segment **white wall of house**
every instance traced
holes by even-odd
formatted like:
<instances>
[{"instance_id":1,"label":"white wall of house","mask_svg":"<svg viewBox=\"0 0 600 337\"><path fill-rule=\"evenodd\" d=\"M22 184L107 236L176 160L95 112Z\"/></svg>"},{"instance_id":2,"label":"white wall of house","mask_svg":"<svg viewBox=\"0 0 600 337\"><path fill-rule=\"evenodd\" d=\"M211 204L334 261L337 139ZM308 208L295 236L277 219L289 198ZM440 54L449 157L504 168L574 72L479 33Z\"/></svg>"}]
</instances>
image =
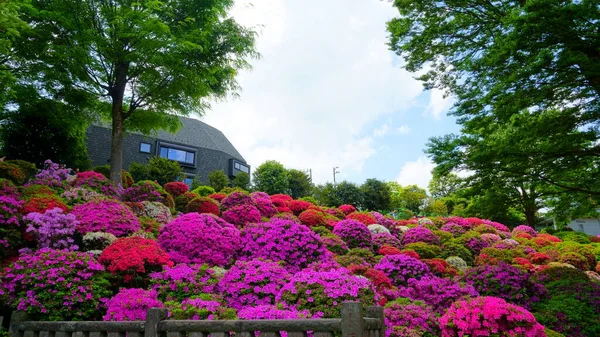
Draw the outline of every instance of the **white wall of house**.
<instances>
[{"instance_id":1,"label":"white wall of house","mask_svg":"<svg viewBox=\"0 0 600 337\"><path fill-rule=\"evenodd\" d=\"M600 219L588 218L584 219L574 219L567 225L575 231L583 232L589 235L595 236L600 235Z\"/></svg>"}]
</instances>

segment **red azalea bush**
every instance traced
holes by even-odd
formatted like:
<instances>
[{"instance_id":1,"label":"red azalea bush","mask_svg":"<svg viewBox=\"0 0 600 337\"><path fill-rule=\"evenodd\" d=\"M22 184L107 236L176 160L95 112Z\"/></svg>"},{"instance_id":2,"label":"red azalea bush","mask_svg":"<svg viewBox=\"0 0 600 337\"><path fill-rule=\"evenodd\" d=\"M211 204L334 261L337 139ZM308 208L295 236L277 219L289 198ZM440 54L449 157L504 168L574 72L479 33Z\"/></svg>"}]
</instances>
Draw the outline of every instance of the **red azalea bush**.
<instances>
[{"instance_id":1,"label":"red azalea bush","mask_svg":"<svg viewBox=\"0 0 600 337\"><path fill-rule=\"evenodd\" d=\"M173 264L166 252L161 248L156 241L139 237L129 237L116 240L103 251L99 258L99 262L104 265L109 272L120 279L122 279L126 284L137 283L145 284L149 273L162 270L162 266L172 266Z\"/></svg>"},{"instance_id":2,"label":"red azalea bush","mask_svg":"<svg viewBox=\"0 0 600 337\"><path fill-rule=\"evenodd\" d=\"M244 204L240 205L234 206L224 211L222 216L224 220L237 226L242 227L250 223L260 222L261 218L261 213L257 208L252 205L248 204Z\"/></svg>"},{"instance_id":3,"label":"red azalea bush","mask_svg":"<svg viewBox=\"0 0 600 337\"><path fill-rule=\"evenodd\" d=\"M213 214L219 216L221 213L219 205L217 201L208 197L197 197L187 202L189 203L185 206L184 213L189 213L193 212L200 213L206 213Z\"/></svg>"},{"instance_id":4,"label":"red azalea bush","mask_svg":"<svg viewBox=\"0 0 600 337\"><path fill-rule=\"evenodd\" d=\"M216 193L208 195L208 197L213 199L219 202L222 202L227 196L226 194L220 193Z\"/></svg>"},{"instance_id":5,"label":"red azalea bush","mask_svg":"<svg viewBox=\"0 0 600 337\"><path fill-rule=\"evenodd\" d=\"M399 249L395 247L384 245L378 250L378 253L381 255L393 255L402 254L402 251Z\"/></svg>"},{"instance_id":6,"label":"red azalea bush","mask_svg":"<svg viewBox=\"0 0 600 337\"><path fill-rule=\"evenodd\" d=\"M302 224L311 227L326 225L326 218L324 214L323 213L313 209L310 209L303 211L298 217Z\"/></svg>"},{"instance_id":7,"label":"red azalea bush","mask_svg":"<svg viewBox=\"0 0 600 337\"><path fill-rule=\"evenodd\" d=\"M127 235L139 231L141 227L138 219L127 206L115 200L103 199L98 199L74 206L71 212L79 222L77 230L79 233L84 234L91 232L105 232L110 233L118 237Z\"/></svg>"},{"instance_id":8,"label":"red azalea bush","mask_svg":"<svg viewBox=\"0 0 600 337\"><path fill-rule=\"evenodd\" d=\"M189 191L189 186L183 182L169 182L164 185L164 189L175 198Z\"/></svg>"},{"instance_id":9,"label":"red azalea bush","mask_svg":"<svg viewBox=\"0 0 600 337\"><path fill-rule=\"evenodd\" d=\"M64 211L68 211L68 207L63 200L59 197L55 195L47 195L41 196L32 197L26 200L21 211L24 214L33 213L31 212L43 213L48 210L56 208L59 208Z\"/></svg>"},{"instance_id":10,"label":"red azalea bush","mask_svg":"<svg viewBox=\"0 0 600 337\"><path fill-rule=\"evenodd\" d=\"M369 213L365 212L354 212L347 215L346 218L347 219L355 220L360 222L367 226L372 224L376 224L378 222L377 221L373 215Z\"/></svg>"},{"instance_id":11,"label":"red azalea bush","mask_svg":"<svg viewBox=\"0 0 600 337\"><path fill-rule=\"evenodd\" d=\"M201 264L205 263L218 266L225 266L229 265L240 247L240 232L236 227L217 217L211 214L188 213L177 218L166 225L161 229L158 239L159 244L169 255L174 262L179 263L197 263Z\"/></svg>"},{"instance_id":12,"label":"red azalea bush","mask_svg":"<svg viewBox=\"0 0 600 337\"><path fill-rule=\"evenodd\" d=\"M442 331L442 337L455 337L464 336L479 337L496 335L501 336L546 337L543 326L538 323L533 315L525 309L515 305L508 303L502 299L494 297L479 297L455 302L439 320L440 327Z\"/></svg>"},{"instance_id":13,"label":"red azalea bush","mask_svg":"<svg viewBox=\"0 0 600 337\"><path fill-rule=\"evenodd\" d=\"M198 197L201 197L197 194L192 192L185 192L174 199L175 204L175 208L177 211L184 212L186 207L190 201Z\"/></svg>"},{"instance_id":14,"label":"red azalea bush","mask_svg":"<svg viewBox=\"0 0 600 337\"><path fill-rule=\"evenodd\" d=\"M535 252L527 255L527 259L531 261L532 263L541 265L549 263L551 259L549 255L539 252Z\"/></svg>"},{"instance_id":15,"label":"red azalea bush","mask_svg":"<svg viewBox=\"0 0 600 337\"><path fill-rule=\"evenodd\" d=\"M295 215L299 215L303 212L307 210L310 207L315 205L311 203L303 200L292 200L289 205L289 207Z\"/></svg>"},{"instance_id":16,"label":"red azalea bush","mask_svg":"<svg viewBox=\"0 0 600 337\"><path fill-rule=\"evenodd\" d=\"M437 258L431 259L422 259L428 266L434 275L442 277L453 277L458 274L458 270L450 265L448 262L443 259Z\"/></svg>"},{"instance_id":17,"label":"red azalea bush","mask_svg":"<svg viewBox=\"0 0 600 337\"><path fill-rule=\"evenodd\" d=\"M354 212L356 212L356 208L354 206L346 204L342 205L337 208L346 215L348 215Z\"/></svg>"},{"instance_id":18,"label":"red azalea bush","mask_svg":"<svg viewBox=\"0 0 600 337\"><path fill-rule=\"evenodd\" d=\"M363 276L369 279L373 284L376 290L380 291L384 289L390 289L394 287L390 279L382 272L378 270L362 265L351 265L347 269L354 275L358 275Z\"/></svg>"}]
</instances>

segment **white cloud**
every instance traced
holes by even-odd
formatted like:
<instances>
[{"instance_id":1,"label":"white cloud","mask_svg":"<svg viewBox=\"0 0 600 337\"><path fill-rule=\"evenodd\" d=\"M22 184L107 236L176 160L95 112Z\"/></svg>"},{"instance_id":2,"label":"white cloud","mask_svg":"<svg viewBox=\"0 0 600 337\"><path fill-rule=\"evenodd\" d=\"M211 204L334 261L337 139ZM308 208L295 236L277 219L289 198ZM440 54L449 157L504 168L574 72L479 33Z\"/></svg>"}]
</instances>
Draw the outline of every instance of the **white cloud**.
<instances>
[{"instance_id":1,"label":"white cloud","mask_svg":"<svg viewBox=\"0 0 600 337\"><path fill-rule=\"evenodd\" d=\"M396 180L398 183L404 186L409 185L413 185L415 184L422 188L427 189L429 183L432 177L432 171L435 165L431 160L424 156L423 156L414 161L410 161L405 163L402 168Z\"/></svg>"},{"instance_id":2,"label":"white cloud","mask_svg":"<svg viewBox=\"0 0 600 337\"><path fill-rule=\"evenodd\" d=\"M430 92L430 100L428 105L425 111L425 115L433 116L435 119L439 119L442 117L442 113L446 113L451 107L453 103L452 97L444 97L444 91L437 89L432 89Z\"/></svg>"},{"instance_id":3,"label":"white cloud","mask_svg":"<svg viewBox=\"0 0 600 337\"><path fill-rule=\"evenodd\" d=\"M406 125L401 125L397 130L398 133L403 134L409 134L411 132L411 128L410 127Z\"/></svg>"},{"instance_id":4,"label":"white cloud","mask_svg":"<svg viewBox=\"0 0 600 337\"><path fill-rule=\"evenodd\" d=\"M380 126L380 127L373 130L373 136L376 137L382 137L388 134L390 129L390 126L391 122L389 121L384 124Z\"/></svg>"},{"instance_id":5,"label":"white cloud","mask_svg":"<svg viewBox=\"0 0 600 337\"><path fill-rule=\"evenodd\" d=\"M237 2L233 14L242 24L259 27L260 33L256 46L263 58L253 62L254 70L240 74L238 80L243 89L239 99L215 104L202 120L222 130L253 168L269 159L278 160L286 166L301 169L312 168L316 183L331 179L332 166L338 166L348 175L361 171L366 161L376 153L373 136L360 136L365 126L382 117L408 110L422 91L421 85L406 71L393 65L394 55L387 49L385 23L398 13L390 3L377 0L332 0L326 1L262 0L249 7L247 1ZM391 130L380 130L381 136Z\"/></svg>"}]
</instances>

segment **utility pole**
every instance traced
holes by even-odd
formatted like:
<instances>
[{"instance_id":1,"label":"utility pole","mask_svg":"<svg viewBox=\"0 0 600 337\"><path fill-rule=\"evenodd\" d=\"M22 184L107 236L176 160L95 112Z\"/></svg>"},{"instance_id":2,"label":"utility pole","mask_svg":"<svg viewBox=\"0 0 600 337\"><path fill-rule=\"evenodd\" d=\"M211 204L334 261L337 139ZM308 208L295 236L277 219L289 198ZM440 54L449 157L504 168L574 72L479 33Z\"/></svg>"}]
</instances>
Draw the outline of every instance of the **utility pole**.
<instances>
[{"instance_id":1,"label":"utility pole","mask_svg":"<svg viewBox=\"0 0 600 337\"><path fill-rule=\"evenodd\" d=\"M340 172L336 170L340 167L335 166L337 167L333 167L333 181L335 186L336 182L336 174L339 174Z\"/></svg>"},{"instance_id":2,"label":"utility pole","mask_svg":"<svg viewBox=\"0 0 600 337\"><path fill-rule=\"evenodd\" d=\"M309 178L312 185L312 169L308 169L304 172L307 173L309 176Z\"/></svg>"}]
</instances>

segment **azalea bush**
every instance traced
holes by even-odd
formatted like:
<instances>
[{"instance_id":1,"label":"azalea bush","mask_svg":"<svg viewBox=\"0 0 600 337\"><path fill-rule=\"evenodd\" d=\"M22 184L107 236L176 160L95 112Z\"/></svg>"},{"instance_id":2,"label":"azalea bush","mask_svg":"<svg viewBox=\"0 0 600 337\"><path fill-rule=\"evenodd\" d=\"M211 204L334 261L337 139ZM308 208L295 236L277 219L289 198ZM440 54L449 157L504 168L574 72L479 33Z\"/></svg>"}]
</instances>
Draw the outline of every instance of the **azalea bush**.
<instances>
[{"instance_id":1,"label":"azalea bush","mask_svg":"<svg viewBox=\"0 0 600 337\"><path fill-rule=\"evenodd\" d=\"M226 319L231 320L237 318L236 311L235 309L227 307L220 302L215 300L210 296L204 295L199 296L195 296L179 301L170 301L165 303L170 315L170 319L181 320L211 320Z\"/></svg>"},{"instance_id":2,"label":"azalea bush","mask_svg":"<svg viewBox=\"0 0 600 337\"><path fill-rule=\"evenodd\" d=\"M133 284L141 286L145 286L150 273L161 270L163 266L172 266L173 264L168 255L158 244L156 241L139 237L129 237L116 240L103 251L99 258L99 262L116 278L126 284Z\"/></svg>"},{"instance_id":3,"label":"azalea bush","mask_svg":"<svg viewBox=\"0 0 600 337\"><path fill-rule=\"evenodd\" d=\"M497 336L546 337L543 326L537 322L533 314L525 309L507 302L501 298L491 297L476 297L476 298L455 302L439 320L442 337L448 337L469 336L474 337L499 335Z\"/></svg>"},{"instance_id":4,"label":"azalea bush","mask_svg":"<svg viewBox=\"0 0 600 337\"><path fill-rule=\"evenodd\" d=\"M371 233L365 224L355 220L344 220L337 223L332 232L346 242L349 248L366 248L371 249L373 244L372 240Z\"/></svg>"},{"instance_id":5,"label":"azalea bush","mask_svg":"<svg viewBox=\"0 0 600 337\"><path fill-rule=\"evenodd\" d=\"M415 258L402 254L398 255L386 255L376 264L374 268L381 271L391 279L392 283L396 286L407 286L410 279L419 279L423 277L432 276L431 272L428 266L424 263Z\"/></svg>"},{"instance_id":6,"label":"azalea bush","mask_svg":"<svg viewBox=\"0 0 600 337\"><path fill-rule=\"evenodd\" d=\"M10 266L4 269L0 274L0 299L14 310L25 311L32 319L47 320L84 320L96 316L101 299L109 296L109 284L105 277L102 266L91 254L46 248L42 248L30 254L23 254Z\"/></svg>"},{"instance_id":7,"label":"azalea bush","mask_svg":"<svg viewBox=\"0 0 600 337\"><path fill-rule=\"evenodd\" d=\"M223 294L230 306L236 309L240 309L247 306L268 305L274 305L276 297L282 287L289 282L291 276L283 266L283 262L278 263L257 259L247 261L237 261L223 276L219 283L218 287L219 293Z\"/></svg>"},{"instance_id":8,"label":"azalea bush","mask_svg":"<svg viewBox=\"0 0 600 337\"><path fill-rule=\"evenodd\" d=\"M78 246L74 242L73 236L79 223L73 214L65 214L61 208L55 208L42 213L30 213L22 219L27 225L26 231L34 235L39 248L49 248L58 249L77 250Z\"/></svg>"},{"instance_id":9,"label":"azalea bush","mask_svg":"<svg viewBox=\"0 0 600 337\"><path fill-rule=\"evenodd\" d=\"M419 301L414 301L404 298L400 298L388 303L384 306L385 324L387 328L385 334L386 337L401 337L424 336L434 336L439 334L439 330L437 322L437 318L434 310L423 302Z\"/></svg>"},{"instance_id":10,"label":"azalea bush","mask_svg":"<svg viewBox=\"0 0 600 337\"><path fill-rule=\"evenodd\" d=\"M189 201L184 208L184 212L187 213L195 212L200 213L206 213L213 214L217 216L221 214L219 203L215 200L208 197L195 197ZM179 198L185 198L188 196L184 194L177 199L180 200Z\"/></svg>"},{"instance_id":11,"label":"azalea bush","mask_svg":"<svg viewBox=\"0 0 600 337\"><path fill-rule=\"evenodd\" d=\"M436 245L440 243L439 237L436 235L429 229L423 226L419 226L410 229L405 233L403 234L402 239L402 244L406 245L407 244L420 242L429 244Z\"/></svg>"},{"instance_id":12,"label":"azalea bush","mask_svg":"<svg viewBox=\"0 0 600 337\"><path fill-rule=\"evenodd\" d=\"M250 223L260 222L261 218L261 214L259 210L254 206L249 204L244 204L231 207L224 211L222 216L224 220L237 226L242 227Z\"/></svg>"},{"instance_id":13,"label":"azalea bush","mask_svg":"<svg viewBox=\"0 0 600 337\"><path fill-rule=\"evenodd\" d=\"M151 308L161 308L165 305L159 300L158 300L156 291L152 290L146 290L138 288L133 288L129 289L121 289L118 294L109 299L106 303L107 311L103 318L106 321L141 321L146 320L147 310Z\"/></svg>"},{"instance_id":14,"label":"azalea bush","mask_svg":"<svg viewBox=\"0 0 600 337\"><path fill-rule=\"evenodd\" d=\"M221 266L225 266L231 263L241 243L239 230L219 217L210 214L187 213L170 222L161 229L158 239L159 244L169 255L174 262L179 263L196 263L200 264L207 263L211 265Z\"/></svg>"},{"instance_id":15,"label":"azalea bush","mask_svg":"<svg viewBox=\"0 0 600 337\"><path fill-rule=\"evenodd\" d=\"M250 224L243 229L241 236L241 241L240 258L243 260L251 260L257 258L261 258L273 261L284 261L289 271L294 272L304 268L314 262L324 260L327 250L320 237L305 226L288 220L271 219L270 222Z\"/></svg>"},{"instance_id":16,"label":"azalea bush","mask_svg":"<svg viewBox=\"0 0 600 337\"><path fill-rule=\"evenodd\" d=\"M328 271L316 271L309 269L294 274L291 279L281 290L277 299L299 310L309 310L314 317L332 318L340 315L339 307L342 302L347 301L359 301L366 307L374 304L375 294L372 284L368 279L352 275L345 269L341 268L336 270Z\"/></svg>"},{"instance_id":17,"label":"azalea bush","mask_svg":"<svg viewBox=\"0 0 600 337\"><path fill-rule=\"evenodd\" d=\"M74 206L71 212L79 222L77 231L83 235L90 232L103 232L110 233L118 237L127 235L135 232L141 229L138 219L128 207L121 203L115 200L105 199L98 199Z\"/></svg>"},{"instance_id":18,"label":"azalea bush","mask_svg":"<svg viewBox=\"0 0 600 337\"><path fill-rule=\"evenodd\" d=\"M456 301L472 297L480 296L473 286L463 283L459 283L451 279L436 277L425 277L420 279L408 279L406 287L401 287L399 291L399 295L414 300L418 300L423 302L430 306L433 311L442 314Z\"/></svg>"},{"instance_id":19,"label":"azalea bush","mask_svg":"<svg viewBox=\"0 0 600 337\"><path fill-rule=\"evenodd\" d=\"M187 298L203 293L209 294L215 292L219 279L218 274L207 264L197 265L178 264L174 266L164 266L162 271L156 272L150 274L150 288L156 290L160 299L164 301L176 301L180 302Z\"/></svg>"}]
</instances>

